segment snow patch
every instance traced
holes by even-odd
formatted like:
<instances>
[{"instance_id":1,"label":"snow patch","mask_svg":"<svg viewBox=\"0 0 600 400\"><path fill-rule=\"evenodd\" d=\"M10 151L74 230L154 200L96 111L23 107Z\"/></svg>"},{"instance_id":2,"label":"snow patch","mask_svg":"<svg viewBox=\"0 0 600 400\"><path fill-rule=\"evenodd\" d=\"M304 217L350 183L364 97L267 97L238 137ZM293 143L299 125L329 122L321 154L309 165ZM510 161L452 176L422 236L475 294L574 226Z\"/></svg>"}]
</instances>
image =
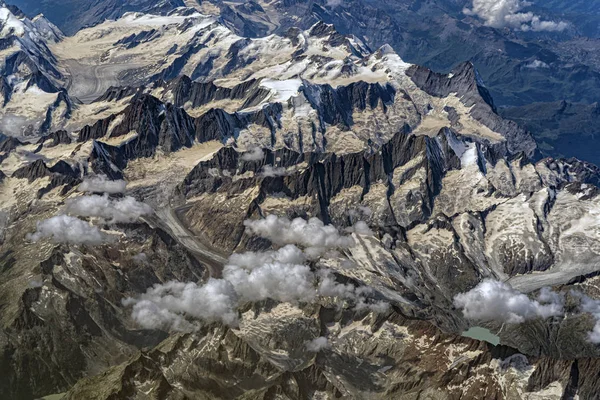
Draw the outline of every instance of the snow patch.
<instances>
[{"instance_id":1,"label":"snow patch","mask_svg":"<svg viewBox=\"0 0 600 400\"><path fill-rule=\"evenodd\" d=\"M278 102L287 102L290 98L298 95L300 87L302 87L303 83L301 79L276 80L270 79L262 79L260 86L268 89L272 90L275 94L273 101Z\"/></svg>"}]
</instances>

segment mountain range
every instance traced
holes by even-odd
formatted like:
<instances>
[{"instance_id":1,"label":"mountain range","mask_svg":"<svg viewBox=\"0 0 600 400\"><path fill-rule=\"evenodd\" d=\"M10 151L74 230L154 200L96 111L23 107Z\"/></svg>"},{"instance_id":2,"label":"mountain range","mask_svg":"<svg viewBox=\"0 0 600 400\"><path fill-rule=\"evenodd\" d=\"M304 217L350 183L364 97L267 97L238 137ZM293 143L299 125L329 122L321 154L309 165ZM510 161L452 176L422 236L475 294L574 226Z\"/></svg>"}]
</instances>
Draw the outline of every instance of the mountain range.
<instances>
[{"instance_id":1,"label":"mountain range","mask_svg":"<svg viewBox=\"0 0 600 400\"><path fill-rule=\"evenodd\" d=\"M553 24L550 29L515 29L494 22L498 20L482 11L480 15L467 12L473 8L472 0L418 0L385 2L361 0L342 1L316 0L260 2L248 1L224 2L220 1L174 0L158 2L97 0L70 2L14 0L15 4L32 16L42 13L70 36L85 26L91 26L119 16L128 11L164 13L183 5L194 7L204 13L218 16L225 25L241 36L256 38L274 34L283 35L291 27L306 29L319 21L333 24L340 33L355 35L373 49L389 43L405 61L429 67L436 72L449 72L463 62L470 61L475 65L500 112L509 118L514 113L532 111L531 104L566 101L574 104L593 105L599 101L600 85L600 64L597 55L600 41L600 7L594 2L580 1L510 2L520 15L531 14L544 23ZM580 151L582 147L592 147L593 143L586 132L562 132L559 139L549 140L556 132L535 129L534 134L546 144L541 148L542 155L576 157L598 164L600 160L596 154ZM476 0L485 11L486 0Z\"/></svg>"},{"instance_id":2,"label":"mountain range","mask_svg":"<svg viewBox=\"0 0 600 400\"><path fill-rule=\"evenodd\" d=\"M348 33L342 19L357 25L382 4L365 2L363 12L340 11L354 3L326 4L283 3L191 4L151 8L143 1L133 10L109 7L66 35L44 16L30 18L14 7L0 6L2 98L0 152L0 392L7 399L358 399L463 398L530 399L597 398L600 367L600 294L597 289L600 254L600 169L576 158L541 157L566 131L592 137L596 105L558 101L501 109L495 97L503 89L489 85L474 61L462 62L441 73L403 58L392 45L380 44L364 32ZM414 2L407 12L435 11L435 2ZM446 14L463 13L464 3L446 2ZM480 26L475 31L493 32L499 28Z\"/></svg>"}]
</instances>

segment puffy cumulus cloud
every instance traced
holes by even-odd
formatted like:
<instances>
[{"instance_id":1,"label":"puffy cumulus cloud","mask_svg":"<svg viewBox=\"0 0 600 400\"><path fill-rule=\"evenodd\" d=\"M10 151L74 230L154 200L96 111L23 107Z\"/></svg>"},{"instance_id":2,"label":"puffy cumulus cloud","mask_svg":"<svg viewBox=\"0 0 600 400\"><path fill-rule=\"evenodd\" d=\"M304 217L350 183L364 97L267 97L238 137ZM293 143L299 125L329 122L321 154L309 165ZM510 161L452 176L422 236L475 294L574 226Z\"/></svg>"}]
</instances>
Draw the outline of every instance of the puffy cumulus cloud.
<instances>
[{"instance_id":1,"label":"puffy cumulus cloud","mask_svg":"<svg viewBox=\"0 0 600 400\"><path fill-rule=\"evenodd\" d=\"M64 210L68 214L83 217L96 217L101 218L111 223L129 223L138 221L140 217L151 214L153 211L149 205L138 201L134 198L129 196L119 199L110 199L106 194L102 196L96 195L75 197L66 201Z\"/></svg>"},{"instance_id":2,"label":"puffy cumulus cloud","mask_svg":"<svg viewBox=\"0 0 600 400\"><path fill-rule=\"evenodd\" d=\"M510 323L519 323L538 317L544 318L563 315L565 299L563 294L555 292L547 288L542 288L537 298L533 300L503 283L491 280L485 280L472 290L466 293L460 294L455 297L455 305L463 310L465 317L476 320L505 322ZM596 320L593 329L586 334L590 343L600 344L600 300L592 298L576 290L570 290L571 296L579 300L579 309L575 315L582 313L590 314Z\"/></svg>"},{"instance_id":3,"label":"puffy cumulus cloud","mask_svg":"<svg viewBox=\"0 0 600 400\"><path fill-rule=\"evenodd\" d=\"M31 120L24 116L17 115L8 113L5 113L0 119L0 131L10 136L19 136L26 135L31 128Z\"/></svg>"},{"instance_id":4,"label":"puffy cumulus cloud","mask_svg":"<svg viewBox=\"0 0 600 400\"><path fill-rule=\"evenodd\" d=\"M330 270L325 269L319 271L320 281L318 289L319 294L323 296L330 297L335 297L343 299L351 299L356 297L356 289L354 285L350 284L344 284L337 282L335 278Z\"/></svg>"},{"instance_id":5,"label":"puffy cumulus cloud","mask_svg":"<svg viewBox=\"0 0 600 400\"><path fill-rule=\"evenodd\" d=\"M59 243L83 244L90 245L98 245L113 241L114 237L103 232L98 228L86 222L74 217L65 215L58 215L37 223L37 229L35 233L27 235L28 240L36 242L44 238L49 238L53 241Z\"/></svg>"},{"instance_id":6,"label":"puffy cumulus cloud","mask_svg":"<svg viewBox=\"0 0 600 400\"><path fill-rule=\"evenodd\" d=\"M472 15L477 16L485 21L485 25L497 28L507 27L512 29L526 31L563 31L568 27L568 23L562 22L544 21L538 16L531 12L519 12L524 8L531 5L530 2L522 0L473 0L472 8L466 8L462 11L468 15Z\"/></svg>"},{"instance_id":7,"label":"puffy cumulus cloud","mask_svg":"<svg viewBox=\"0 0 600 400\"><path fill-rule=\"evenodd\" d=\"M362 310L366 309L377 314L384 314L390 311L390 304L384 301L369 302L368 303L364 297L360 298L355 308L357 310Z\"/></svg>"},{"instance_id":8,"label":"puffy cumulus cloud","mask_svg":"<svg viewBox=\"0 0 600 400\"><path fill-rule=\"evenodd\" d=\"M322 350L328 349L331 347L327 338L325 337L318 337L310 341L306 342L306 348L309 352L313 352L316 353L321 351Z\"/></svg>"},{"instance_id":9,"label":"puffy cumulus cloud","mask_svg":"<svg viewBox=\"0 0 600 400\"><path fill-rule=\"evenodd\" d=\"M184 331L193 330L194 322L189 322L186 316L210 322L220 321L228 325L236 325L238 316L235 310L237 299L237 294L230 282L220 279L210 279L205 285L198 285L194 283L168 282L164 284L158 284L151 288L138 299L129 298L122 302L127 306L133 306L132 317L143 327L147 329L156 328L170 329Z\"/></svg>"},{"instance_id":10,"label":"puffy cumulus cloud","mask_svg":"<svg viewBox=\"0 0 600 400\"><path fill-rule=\"evenodd\" d=\"M293 303L312 303L320 296L334 297L354 302L356 309L368 309L375 312L387 311L387 305L381 302L374 302L367 298L371 291L365 288L356 288L352 285L337 283L330 272L319 270L315 273L307 263L313 258L314 241L307 239L310 234L302 229L307 229L315 234L321 235L321 240L326 241L329 249L351 245L347 237L341 237L336 228L312 221L296 222L297 228L292 228L293 222L282 220L283 227L278 225L278 230L286 232L286 239L278 242L284 246L278 249L264 252L249 252L234 254L230 257L223 270L222 279L211 279L204 286L191 283L170 282L163 285L156 285L139 298L125 300L124 305L133 307L132 317L143 327L182 330L196 329L198 323L205 321L219 321L229 325L235 325L238 321L237 307L241 304L269 299ZM284 242L297 242L309 247L304 250L293 244ZM327 241L323 236L323 231L336 239ZM262 226L256 226L258 232L266 233Z\"/></svg>"},{"instance_id":11,"label":"puffy cumulus cloud","mask_svg":"<svg viewBox=\"0 0 600 400\"><path fill-rule=\"evenodd\" d=\"M228 325L237 325L237 307L240 303L259 301L268 298L283 302L309 302L315 300L316 294L314 276L309 267L302 264L306 259L299 248L289 245L278 250L264 253L249 252L232 255L223 271L223 279L211 279L204 286L193 283L169 282L163 285L156 285L138 299L127 299L123 305L133 306L132 317L144 328L166 328L176 330L190 330L196 326L193 322L189 322L189 318L208 322L220 321Z\"/></svg>"},{"instance_id":12,"label":"puffy cumulus cloud","mask_svg":"<svg viewBox=\"0 0 600 400\"><path fill-rule=\"evenodd\" d=\"M30 240L37 241L43 238L51 238L53 242L95 245L114 241L115 237L104 233L97 227L76 217L97 217L112 223L124 222L128 223L136 221L142 216L153 212L151 207L136 200L132 197L127 197L115 200L111 199L106 194L102 196L96 195L84 196L68 199L65 203L64 212L68 215L58 215L43 221L38 222L36 232L27 236Z\"/></svg>"},{"instance_id":13,"label":"puffy cumulus cloud","mask_svg":"<svg viewBox=\"0 0 600 400\"><path fill-rule=\"evenodd\" d=\"M525 68L534 69L549 69L550 67L548 64L542 61L538 60L533 60L533 61L529 63L524 66Z\"/></svg>"},{"instance_id":14,"label":"puffy cumulus cloud","mask_svg":"<svg viewBox=\"0 0 600 400\"><path fill-rule=\"evenodd\" d=\"M361 235L372 236L375 234L374 233L370 228L366 222L362 221L358 221L351 227L347 228L347 232L352 233L352 232Z\"/></svg>"},{"instance_id":15,"label":"puffy cumulus cloud","mask_svg":"<svg viewBox=\"0 0 600 400\"><path fill-rule=\"evenodd\" d=\"M595 324L592 331L588 332L587 334L589 342L596 344L600 343L600 299L594 299L580 292L575 290L571 290L571 295L576 298L578 298L580 302L579 309L580 313L586 313L590 314L595 320Z\"/></svg>"},{"instance_id":16,"label":"puffy cumulus cloud","mask_svg":"<svg viewBox=\"0 0 600 400\"><path fill-rule=\"evenodd\" d=\"M126 189L127 183L123 180L109 180L106 176L100 175L98 176L88 177L78 186L78 191L82 192L95 193L104 193L113 194L124 193Z\"/></svg>"},{"instance_id":17,"label":"puffy cumulus cloud","mask_svg":"<svg viewBox=\"0 0 600 400\"><path fill-rule=\"evenodd\" d=\"M562 21L558 22L541 20L540 16L533 15L529 24L521 25L521 30L526 31L550 31L559 32L563 31L568 28L568 24Z\"/></svg>"},{"instance_id":18,"label":"puffy cumulus cloud","mask_svg":"<svg viewBox=\"0 0 600 400\"><path fill-rule=\"evenodd\" d=\"M29 287L32 288L39 288L43 286L43 281L41 280L30 280L28 284Z\"/></svg>"},{"instance_id":19,"label":"puffy cumulus cloud","mask_svg":"<svg viewBox=\"0 0 600 400\"><path fill-rule=\"evenodd\" d=\"M314 276L309 267L305 265L287 264L275 262L266 264L251 270L247 270L236 266L228 265L224 268L223 277L233 285L240 298L246 301L258 301L269 298L283 302L311 302L316 296L316 292L314 286Z\"/></svg>"},{"instance_id":20,"label":"puffy cumulus cloud","mask_svg":"<svg viewBox=\"0 0 600 400\"><path fill-rule=\"evenodd\" d=\"M263 159L264 155L264 154L263 150L259 147L255 147L253 148L252 148L241 156L241 160L246 161L258 161Z\"/></svg>"},{"instance_id":21,"label":"puffy cumulus cloud","mask_svg":"<svg viewBox=\"0 0 600 400\"><path fill-rule=\"evenodd\" d=\"M247 231L255 235L268 239L276 245L294 244L307 248L305 252L313 257L318 256L328 249L343 248L352 247L355 243L352 237L341 235L337 229L331 225L325 225L322 221L317 218L310 218L308 221L301 218L297 218L293 220L284 217L280 217L273 215L268 215L266 218L257 220L248 220L244 222Z\"/></svg>"},{"instance_id":22,"label":"puffy cumulus cloud","mask_svg":"<svg viewBox=\"0 0 600 400\"><path fill-rule=\"evenodd\" d=\"M491 321L496 321L510 323L519 323L539 317L546 318L563 314L564 296L551 291L547 288L542 289L538 298L534 300L515 290L507 284L487 278L470 291L455 296L454 303L456 307L462 309L464 316L470 320Z\"/></svg>"},{"instance_id":23,"label":"puffy cumulus cloud","mask_svg":"<svg viewBox=\"0 0 600 400\"><path fill-rule=\"evenodd\" d=\"M288 172L286 168L282 167L275 167L271 165L265 165L258 175L262 177L275 177L284 176L288 175Z\"/></svg>"}]
</instances>

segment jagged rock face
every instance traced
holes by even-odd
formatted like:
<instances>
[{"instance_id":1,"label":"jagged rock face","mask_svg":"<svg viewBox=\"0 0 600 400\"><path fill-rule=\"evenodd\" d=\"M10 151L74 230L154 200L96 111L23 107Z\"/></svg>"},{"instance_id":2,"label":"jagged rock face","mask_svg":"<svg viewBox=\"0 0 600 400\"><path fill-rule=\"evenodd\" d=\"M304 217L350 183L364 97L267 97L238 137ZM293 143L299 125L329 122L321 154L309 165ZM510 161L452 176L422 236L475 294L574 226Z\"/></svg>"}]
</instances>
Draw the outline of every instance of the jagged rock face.
<instances>
[{"instance_id":1,"label":"jagged rock face","mask_svg":"<svg viewBox=\"0 0 600 400\"><path fill-rule=\"evenodd\" d=\"M258 6L247 7L252 1L234 5L217 0L210 2L203 0L198 8L208 13L219 13L231 29L244 36L261 37L271 34L282 34L292 27L306 29L320 20L333 24L341 33L357 35L373 48L388 43L405 61L426 66L437 71L450 71L466 60L471 60L477 67L499 107L516 107L514 111L505 116L510 119L518 118L544 146L544 155L554 157L576 157L598 164L597 154L593 151L597 146L598 123L590 124L588 108L598 102L597 94L599 65L596 55L599 44L598 19L600 8L585 2L569 2L562 0L547 2L531 2L526 10L550 20L568 22L570 26L562 32L521 32L510 29L496 29L483 25L481 19L468 17L462 12L465 7L471 8L473 1L466 0L378 2L358 0L339 2L321 1L258 1ZM577 102L573 116L568 114L566 119L560 116L544 116L546 110L555 108L548 101L559 103L565 99L570 102ZM540 115L540 120L528 122L532 113ZM562 134L557 138L556 122L560 124Z\"/></svg>"},{"instance_id":2,"label":"jagged rock face","mask_svg":"<svg viewBox=\"0 0 600 400\"><path fill-rule=\"evenodd\" d=\"M61 193L64 194L81 182L81 172L66 162L61 160L51 167L47 167L43 160L39 159L32 163L16 170L12 175L13 178L22 179L27 179L30 184L42 178L49 178L49 182L46 186L39 188L37 196L41 197L45 194L56 188L61 188Z\"/></svg>"},{"instance_id":3,"label":"jagged rock face","mask_svg":"<svg viewBox=\"0 0 600 400\"><path fill-rule=\"evenodd\" d=\"M437 74L426 68L416 66L410 69L407 73L419 87L429 94L438 97L446 97L453 93L461 97L461 101L468 107L474 107L470 110L472 117L494 131L502 134L507 140L507 149L510 154L515 154L522 151L531 157L536 148L535 142L529 133L512 121L502 119L495 113L496 109L489 92L481 81L472 63L464 63L451 72L449 76ZM449 116L455 113L448 109ZM494 113L490 112L487 107L491 107Z\"/></svg>"},{"instance_id":4,"label":"jagged rock face","mask_svg":"<svg viewBox=\"0 0 600 400\"><path fill-rule=\"evenodd\" d=\"M309 398L402 398L409 390L445 399L457 398L462 395L478 397L502 398L502 384L496 380L494 372L501 369L486 345L465 339L441 338L452 351L441 358L434 346L424 348L435 340L426 324L411 322L400 317L385 322L366 319L352 321L337 345L318 354L304 354L304 360L293 354L294 342L299 335L314 336L318 330L318 324L334 326L343 323L347 317L330 309L306 310L277 306L270 310L262 310L255 323L261 329L279 329L281 344L291 353L288 357L301 364L295 368L276 369L272 366L266 349L259 345L256 333L242 327L238 330L212 328L194 335L174 336L155 350L110 371L110 386L97 378L83 382L67 395L67 399L76 397L103 398L141 392L141 387L153 387L157 390L163 389L165 398L179 398L185 394L198 399L248 397L257 399L280 398L286 399ZM463 372L475 365L489 365L476 373L480 379L465 385L461 372L451 375L443 372L439 363L453 364L457 360L455 367ZM281 324L275 318L294 321L296 332L280 331ZM132 376L141 377L135 371L147 368L143 380L134 387L130 384ZM217 349L221 346L236 349L231 357L222 358ZM359 362L355 351L361 353L372 352L372 356ZM389 364L392 359L405 360L396 368ZM509 376L516 373L514 367L507 366L504 373ZM421 362L418 366L408 360L415 356L420 358ZM496 354L510 355L510 349L501 349ZM375 343L386 343L385 354ZM231 376L235 376L235 382L223 382ZM251 360L251 364L239 363L240 359ZM305 324L313 322L313 333ZM425 376L435 376L434 379L423 381ZM180 378L182 370L187 370L184 379ZM423 340L423 345L418 345L417 336ZM222 365L218 370L213 367L214 363ZM459 354L467 354L461 362ZM93 397L102 390L102 396ZM170 366L164 369L165 361Z\"/></svg>"},{"instance_id":5,"label":"jagged rock face","mask_svg":"<svg viewBox=\"0 0 600 400\"><path fill-rule=\"evenodd\" d=\"M38 129L43 133L61 129L75 134L82 130L78 140L97 139L107 134L113 117L135 99L117 128L121 136L123 129L140 127L126 121L139 115L140 84L148 85L145 92L184 109L194 118L219 119L218 127L207 126L207 121L199 121L195 130L207 128L208 133L198 132L194 135L200 140L234 137L240 144L295 148L299 151L319 150L339 153L362 150L368 141L381 145L391 138L399 126L407 124L413 129L436 130L443 127L450 116L457 131L468 130L479 136L488 136L491 142L506 142L506 150L512 154L522 151L531 155L535 149L531 138L516 126L498 118L488 93L479 81L471 64L465 64L452 76L438 75L406 64L387 46L373 53L357 38L340 35L331 25L320 23L305 31L291 30L284 35L255 39L239 37L212 17L205 16L188 9L180 9L164 17L129 14L118 20L80 31L74 37L47 44L52 58L68 77L68 93L61 89L46 107ZM166 147L189 146L188 132L179 132L178 143L170 143ZM284 110L264 107L279 102ZM183 78L170 79L184 74L202 83ZM452 98L452 106L442 99ZM84 100L85 104L78 104L77 99ZM120 89L115 86L124 85L129 87ZM213 81L220 78L225 84ZM188 131L185 122L181 129Z\"/></svg>"},{"instance_id":6,"label":"jagged rock face","mask_svg":"<svg viewBox=\"0 0 600 400\"><path fill-rule=\"evenodd\" d=\"M162 84L149 91L167 101L174 101L173 105L163 103L153 96L137 93L131 97L113 97L114 90L110 90L104 97L130 101L122 113L109 116L83 128L77 135L78 141L103 140L97 146L106 147L110 142L109 154L116 154L113 164L123 168L127 159L153 155L157 148L166 153L201 142L234 140L247 149L261 145L276 148L286 147L298 151L334 151L339 154L382 145L402 127L422 135L447 125L460 132L475 136L487 144L492 157L521 153L533 154L535 145L528 133L517 126L498 117L492 106L478 95L485 90L475 84L465 84L459 89L466 76L474 77L472 66L465 65L463 74L458 74L442 86L454 85L462 96L460 100L453 94L449 95L457 108L442 107L443 93L433 93L429 104L422 104L424 93L418 87L397 88L397 84L368 83L360 81L344 86L316 85L306 81L301 82L296 95L283 102L273 99L274 93L253 80L230 88L217 86L213 83L194 83L186 77ZM421 82L413 76L414 81L426 90L433 83ZM443 77L428 71L430 78L437 82ZM94 171L111 174L107 169ZM225 108L209 108L216 104Z\"/></svg>"},{"instance_id":7,"label":"jagged rock face","mask_svg":"<svg viewBox=\"0 0 600 400\"><path fill-rule=\"evenodd\" d=\"M268 399L274 396L285 399L312 398L405 398L415 393L442 399L475 398L522 398L527 395L558 399L562 390L587 394L593 398L596 383L579 377L597 370L595 360L557 361L542 358L531 366L523 356L506 347L492 347L480 342L433 333L429 324L397 317L382 321L374 321L367 318L350 321L332 309L306 310L276 307L269 310L262 310L255 324L262 329L276 329L283 325L272 318L291 319L297 324L312 320L325 326L331 335L342 335L335 345L306 360L296 359L303 364L294 370L274 368L268 359L268 350L260 347L253 335L243 327L237 330L208 327L198 334L173 336L154 350L147 352L103 375L82 381L67 394L66 399L82 398L101 399L135 394L138 399L152 398L143 394L146 388L162 393L161 398L244 398ZM287 343L289 332L279 332L282 343L276 348L293 350L293 343ZM225 358L218 350L224 347L235 349ZM343 334L335 329L348 323ZM239 360L252 360L247 365Z\"/></svg>"},{"instance_id":8,"label":"jagged rock face","mask_svg":"<svg viewBox=\"0 0 600 400\"><path fill-rule=\"evenodd\" d=\"M61 88L65 77L59 69L57 61L48 46L63 39L62 33L43 16L39 16L31 20L26 17L16 8L10 8L0 2L0 38L3 60L0 64L0 102L2 106L0 113L0 124L3 133L15 136L30 135L39 132L46 132L55 127L54 121L70 118L72 102Z\"/></svg>"},{"instance_id":9,"label":"jagged rock face","mask_svg":"<svg viewBox=\"0 0 600 400\"><path fill-rule=\"evenodd\" d=\"M1 136L0 137L0 152L4 153L8 153L14 150L23 143L16 138L3 135Z\"/></svg>"},{"instance_id":10,"label":"jagged rock face","mask_svg":"<svg viewBox=\"0 0 600 400\"><path fill-rule=\"evenodd\" d=\"M49 147L53 147L57 146L61 144L70 144L72 141L72 139L67 132L63 130L59 130L44 136L40 139L38 143L43 145L44 144ZM51 141L50 143L46 143L47 141Z\"/></svg>"},{"instance_id":11,"label":"jagged rock face","mask_svg":"<svg viewBox=\"0 0 600 400\"><path fill-rule=\"evenodd\" d=\"M560 261L554 258L563 251L549 232L560 230L549 226L553 216L564 212L557 198L569 199L574 186L568 186L573 179L568 163L555 170L549 169L547 159L536 164L525 163L519 158L508 163L503 159L495 164L483 155L492 151L483 144L466 141L450 130L444 130L434 137L412 135L407 132L399 133L381 148L370 152L341 155L302 154L287 150L269 152L259 161L245 161L231 148L223 148L210 160L199 163L184 180L178 191L188 198L199 199L189 212L189 218L198 232L209 232L214 244L233 250L238 246L243 234L242 222L248 215L276 213L294 216L318 215L321 220L345 227L350 221L347 216L349 204L370 208L369 224L406 241L420 255L428 270L441 269L452 253L459 252L459 260L473 271L472 280L479 274L504 278L549 269ZM442 276L450 290L461 290L455 276ZM223 212L223 223L218 226L211 225L208 216ZM240 201L243 207L224 207L232 201ZM276 168L277 174L270 177L265 166ZM579 185L586 185L587 178L582 176ZM237 209L237 219L232 214L231 209Z\"/></svg>"},{"instance_id":12,"label":"jagged rock face","mask_svg":"<svg viewBox=\"0 0 600 400\"><path fill-rule=\"evenodd\" d=\"M321 20L332 24L343 34L352 34L365 39L372 48L388 43L407 61L442 71L449 71L466 60L472 60L480 69L497 101L503 105L523 105L542 101L566 99L579 102L583 94L588 104L598 100L590 86L597 87L598 60L589 53L598 47L598 8L587 4L582 6L557 0L552 3L533 3L526 9L554 21L572 22L563 32L547 32L525 33L510 29L495 29L484 25L480 19L466 17L462 10L472 7L472 0L430 1L411 0L389 3L355 0L342 2L281 0L269 1L245 2L237 4L215 0L198 2L200 11L219 13L236 33L251 37L262 37L272 33L281 34L291 27L306 29ZM550 88L548 83L553 77L558 79Z\"/></svg>"},{"instance_id":13,"label":"jagged rock face","mask_svg":"<svg viewBox=\"0 0 600 400\"><path fill-rule=\"evenodd\" d=\"M405 313L418 314L424 309L435 314L436 324L446 331L460 330L463 323L449 305L456 294L467 290L483 277L507 280L516 288L528 292L549 284L569 284L593 272L596 259L589 247L577 250L578 232L596 202L593 195L574 207L572 194L587 189L588 174L575 177L580 166L546 160L531 165L519 158L494 164L483 156L489 151L483 143L470 143L447 129L434 138L399 133L377 153L319 156L309 156L287 151L267 152L261 161L245 162L232 149L222 149L210 160L199 164L186 178L178 190L195 202L186 214L193 231L207 235L215 246L234 250L251 245L244 233L242 221L251 216L258 217L274 213L291 217L317 215L321 219L342 227L350 225L361 207L371 211L363 218L382 236L389 235L393 243L384 257L394 268L407 264L417 271L422 284L399 289L407 283L400 279L391 285L397 293L408 292L415 298L411 305L403 304ZM579 322L565 320L547 333L524 327L503 327L503 336L513 346L528 354L552 356L568 354L573 358L585 357L591 349L581 336L573 347L571 340L551 340L561 330L571 338ZM557 347L538 346L539 337L546 335ZM277 168L279 176L264 176L265 164ZM441 313L432 310L444 302L449 308ZM368 278L369 285L384 290L372 278ZM210 223L215 218L224 221L217 225Z\"/></svg>"},{"instance_id":14,"label":"jagged rock face","mask_svg":"<svg viewBox=\"0 0 600 400\"><path fill-rule=\"evenodd\" d=\"M33 398L47 393L60 392L69 388L82 376L101 372L108 366L123 362L136 353L138 348L156 345L166 337L164 333L139 329L126 321L119 305L122 299L133 293L143 291L152 284L175 279L186 281L201 279L205 269L166 232L143 225L123 227L129 240L97 249L90 247L77 248L67 245L46 244L42 246L26 241L24 236L42 214L23 214L15 229L3 247L2 268L4 278L2 288L4 307L2 337L3 357L0 361L6 374L0 387L7 398ZM146 257L137 257L142 252Z\"/></svg>"},{"instance_id":15,"label":"jagged rock face","mask_svg":"<svg viewBox=\"0 0 600 400\"><path fill-rule=\"evenodd\" d=\"M193 81L188 76L182 76L165 84L165 89L169 94L169 99L172 99L173 104L179 107L189 106L189 108L193 109L201 107L211 103L226 100L234 101L237 100L243 101L241 108L243 109L256 106L260 104L270 96L270 91L265 88L261 88L258 81L254 80L250 80L241 84L237 85L232 88L224 87L220 87L211 82L202 83ZM248 95L249 90L252 94Z\"/></svg>"},{"instance_id":16,"label":"jagged rock face","mask_svg":"<svg viewBox=\"0 0 600 400\"><path fill-rule=\"evenodd\" d=\"M34 398L64 391L68 399L157 398L292 398L504 398L593 396L597 385L584 377L598 374L598 348L586 340L594 322L586 315L531 320L520 325L481 324L499 333L504 345L496 347L460 336L472 323L454 306L454 296L471 289L486 278L496 278L533 297L542 286L575 287L593 296L600 254L600 235L585 222L600 209L597 168L576 160L531 160L537 150L528 132L498 116L492 99L469 62L447 76L405 63L386 46L372 52L355 37L345 37L324 23L257 40L239 37L215 20L183 8L163 17L133 14L92 27L50 46L65 73L83 72L60 94L63 103L52 103L47 134L33 141L0 136L0 364L5 376L0 389L9 398ZM244 302L237 311L240 323L233 328L213 321L188 334L138 327L123 299L140 296L153 285L173 280L198 283L220 277L230 253L273 248L273 242L247 234L244 222L270 215L319 219L343 232L363 220L374 234L353 231L353 245L308 263L312 273L327 267L338 282L371 291L373 298L391 305L379 314L368 308L342 308L330 298L320 297L311 304L265 300ZM117 222L95 216L93 206L80 218L113 239L93 244L58 244L47 238L32 242L39 221L64 214L80 195L75 188L91 174L129 181L129 186L93 199L109 203L134 198L154 207L154 213L133 222ZM330 341L312 353L305 346L321 336ZM86 88L84 71L105 84Z\"/></svg>"}]
</instances>

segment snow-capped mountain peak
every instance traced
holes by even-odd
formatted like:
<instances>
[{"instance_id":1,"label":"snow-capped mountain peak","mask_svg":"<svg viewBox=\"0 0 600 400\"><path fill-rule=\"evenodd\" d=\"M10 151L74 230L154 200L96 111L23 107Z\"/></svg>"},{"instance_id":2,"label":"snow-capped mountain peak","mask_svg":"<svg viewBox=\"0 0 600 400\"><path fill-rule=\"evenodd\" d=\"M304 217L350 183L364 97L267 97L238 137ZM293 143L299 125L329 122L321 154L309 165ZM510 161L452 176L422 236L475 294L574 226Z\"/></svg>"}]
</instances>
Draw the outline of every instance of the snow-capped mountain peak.
<instances>
[{"instance_id":1,"label":"snow-capped mountain peak","mask_svg":"<svg viewBox=\"0 0 600 400\"><path fill-rule=\"evenodd\" d=\"M36 30L38 34L50 42L57 42L64 38L64 35L60 29L49 21L42 13L32 19L32 23Z\"/></svg>"},{"instance_id":2,"label":"snow-capped mountain peak","mask_svg":"<svg viewBox=\"0 0 600 400\"><path fill-rule=\"evenodd\" d=\"M1 27L0 34L4 37L11 35L16 35L20 37L24 36L27 30L26 26L22 19L16 17L6 5L0 5L0 25Z\"/></svg>"},{"instance_id":3,"label":"snow-capped mountain peak","mask_svg":"<svg viewBox=\"0 0 600 400\"><path fill-rule=\"evenodd\" d=\"M41 14L32 19L28 18L16 8L7 6L6 4L0 4L0 37L6 38L13 35L20 38L25 41L34 41L41 45L44 41L53 42L59 41L64 36L61 31Z\"/></svg>"}]
</instances>

